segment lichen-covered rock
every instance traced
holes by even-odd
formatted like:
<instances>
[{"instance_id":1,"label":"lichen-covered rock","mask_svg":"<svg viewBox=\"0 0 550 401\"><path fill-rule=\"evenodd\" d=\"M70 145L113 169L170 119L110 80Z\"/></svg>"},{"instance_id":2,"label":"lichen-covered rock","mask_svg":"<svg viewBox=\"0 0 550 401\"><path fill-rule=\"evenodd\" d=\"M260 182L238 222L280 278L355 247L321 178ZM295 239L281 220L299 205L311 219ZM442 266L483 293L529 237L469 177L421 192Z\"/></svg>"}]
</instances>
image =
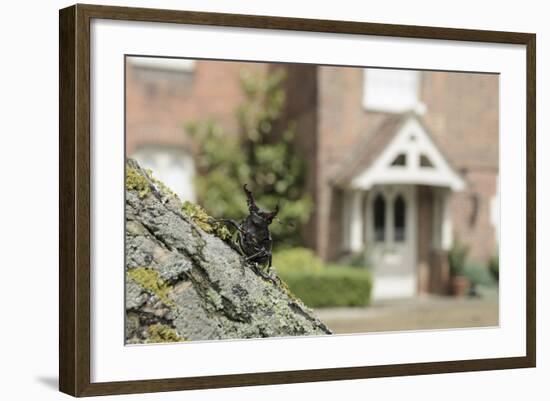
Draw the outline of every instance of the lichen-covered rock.
<instances>
[{"instance_id":1,"label":"lichen-covered rock","mask_svg":"<svg viewBox=\"0 0 550 401\"><path fill-rule=\"evenodd\" d=\"M129 160L127 164L126 209L126 339L128 343L141 343L201 340L253 338L265 337L331 334L330 330L299 300L292 295L273 269L268 270L246 263L243 257L214 233L207 233L186 212L178 198L147 171L143 170L135 161Z\"/></svg>"}]
</instances>

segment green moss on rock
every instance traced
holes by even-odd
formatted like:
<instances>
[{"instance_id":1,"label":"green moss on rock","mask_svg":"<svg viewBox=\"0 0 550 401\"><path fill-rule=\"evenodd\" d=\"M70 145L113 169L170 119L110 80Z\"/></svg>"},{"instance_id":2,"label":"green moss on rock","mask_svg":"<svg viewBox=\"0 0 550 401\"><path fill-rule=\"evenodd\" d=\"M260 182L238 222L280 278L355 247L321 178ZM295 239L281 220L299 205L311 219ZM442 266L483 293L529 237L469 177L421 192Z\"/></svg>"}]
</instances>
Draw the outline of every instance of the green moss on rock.
<instances>
[{"instance_id":1,"label":"green moss on rock","mask_svg":"<svg viewBox=\"0 0 550 401\"><path fill-rule=\"evenodd\" d=\"M126 168L126 179L125 184L127 190L133 190L138 192L138 196L142 199L146 197L150 192L150 187L148 182L146 178L136 169L127 165Z\"/></svg>"},{"instance_id":2,"label":"green moss on rock","mask_svg":"<svg viewBox=\"0 0 550 401\"><path fill-rule=\"evenodd\" d=\"M180 342L186 340L178 334L175 329L166 325L159 323L155 324L151 325L147 329L149 336L146 342L149 343L156 343L175 342Z\"/></svg>"},{"instance_id":3,"label":"green moss on rock","mask_svg":"<svg viewBox=\"0 0 550 401\"><path fill-rule=\"evenodd\" d=\"M214 219L200 206L188 201L185 201L182 206L182 212L192 219L194 223L207 233L211 233L217 236L223 240L229 239L232 235L225 225L214 221Z\"/></svg>"},{"instance_id":4,"label":"green moss on rock","mask_svg":"<svg viewBox=\"0 0 550 401\"><path fill-rule=\"evenodd\" d=\"M133 190L137 191L140 198L142 199L146 197L151 191L150 183L153 183L162 194L168 197L173 197L179 199L179 197L165 184L160 180L154 177L151 169L143 169L142 172L135 168L127 164L126 169L126 190Z\"/></svg>"},{"instance_id":5,"label":"green moss on rock","mask_svg":"<svg viewBox=\"0 0 550 401\"><path fill-rule=\"evenodd\" d=\"M128 278L134 281L147 291L152 294L156 295L166 306L175 306L174 302L169 298L169 294L171 287L160 277L159 272L153 269L140 267L129 270L127 273Z\"/></svg>"}]
</instances>

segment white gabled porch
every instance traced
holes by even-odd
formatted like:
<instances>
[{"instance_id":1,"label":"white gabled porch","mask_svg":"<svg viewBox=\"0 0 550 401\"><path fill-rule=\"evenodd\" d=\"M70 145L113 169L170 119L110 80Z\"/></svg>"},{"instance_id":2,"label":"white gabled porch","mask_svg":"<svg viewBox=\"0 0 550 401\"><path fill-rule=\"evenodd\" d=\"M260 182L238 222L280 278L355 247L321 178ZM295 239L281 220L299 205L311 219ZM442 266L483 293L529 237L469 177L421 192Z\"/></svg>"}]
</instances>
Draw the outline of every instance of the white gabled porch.
<instances>
[{"instance_id":1,"label":"white gabled porch","mask_svg":"<svg viewBox=\"0 0 550 401\"><path fill-rule=\"evenodd\" d=\"M452 192L462 190L465 184L460 176L451 167L416 116L410 114L393 134L393 138L369 165L356 173L345 188L342 215L343 232L342 247L346 253L355 253L366 250L373 268L374 280L373 297L377 299L415 296L418 292L420 275L431 269L420 266L418 262L426 260L433 251L446 252L452 244L452 219L449 201Z\"/></svg>"}]
</instances>

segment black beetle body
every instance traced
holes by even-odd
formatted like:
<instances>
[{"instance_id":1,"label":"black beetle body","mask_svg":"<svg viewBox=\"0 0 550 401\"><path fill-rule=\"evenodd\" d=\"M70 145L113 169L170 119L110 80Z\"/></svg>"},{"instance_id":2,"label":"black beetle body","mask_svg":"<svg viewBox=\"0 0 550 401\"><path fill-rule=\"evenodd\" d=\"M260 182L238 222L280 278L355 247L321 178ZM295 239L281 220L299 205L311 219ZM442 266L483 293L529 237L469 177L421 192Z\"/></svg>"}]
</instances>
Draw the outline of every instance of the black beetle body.
<instances>
[{"instance_id":1,"label":"black beetle body","mask_svg":"<svg viewBox=\"0 0 550 401\"><path fill-rule=\"evenodd\" d=\"M278 204L273 212L268 212L261 210L256 204L252 194L245 184L243 187L247 197L247 203L249 210L249 214L244 220L239 223L232 220L223 219L218 221L231 224L237 231L237 236L238 250L246 257L246 261L264 265L267 263L270 268L272 264L272 249L273 241L269 230L269 226L278 213L279 209Z\"/></svg>"}]
</instances>

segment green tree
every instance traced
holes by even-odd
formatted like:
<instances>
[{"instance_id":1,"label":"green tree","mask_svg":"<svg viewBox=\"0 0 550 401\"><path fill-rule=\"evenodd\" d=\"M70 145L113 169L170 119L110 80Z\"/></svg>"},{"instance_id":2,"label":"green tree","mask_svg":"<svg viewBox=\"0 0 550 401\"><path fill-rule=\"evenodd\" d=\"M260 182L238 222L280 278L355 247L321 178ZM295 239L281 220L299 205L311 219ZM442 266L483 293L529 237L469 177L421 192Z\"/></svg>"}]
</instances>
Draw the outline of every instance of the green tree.
<instances>
[{"instance_id":1,"label":"green tree","mask_svg":"<svg viewBox=\"0 0 550 401\"><path fill-rule=\"evenodd\" d=\"M196 181L199 203L213 216L226 218L241 219L248 213L245 196L242 189L243 185L247 184L261 207L271 211L279 202L280 210L278 217L280 224L274 222L271 227L275 243L279 247L301 245L300 228L309 220L313 207L312 202L305 190L305 163L296 150L294 139L296 135L294 124L285 122L281 115L285 104L285 94L282 84L285 78L284 70L278 70L265 76L244 73L241 78L241 85L245 100L236 110L236 117L239 129L237 133L226 133L215 120L193 122L187 126L187 132L193 136L200 148L197 162L199 173Z\"/></svg>"}]
</instances>

